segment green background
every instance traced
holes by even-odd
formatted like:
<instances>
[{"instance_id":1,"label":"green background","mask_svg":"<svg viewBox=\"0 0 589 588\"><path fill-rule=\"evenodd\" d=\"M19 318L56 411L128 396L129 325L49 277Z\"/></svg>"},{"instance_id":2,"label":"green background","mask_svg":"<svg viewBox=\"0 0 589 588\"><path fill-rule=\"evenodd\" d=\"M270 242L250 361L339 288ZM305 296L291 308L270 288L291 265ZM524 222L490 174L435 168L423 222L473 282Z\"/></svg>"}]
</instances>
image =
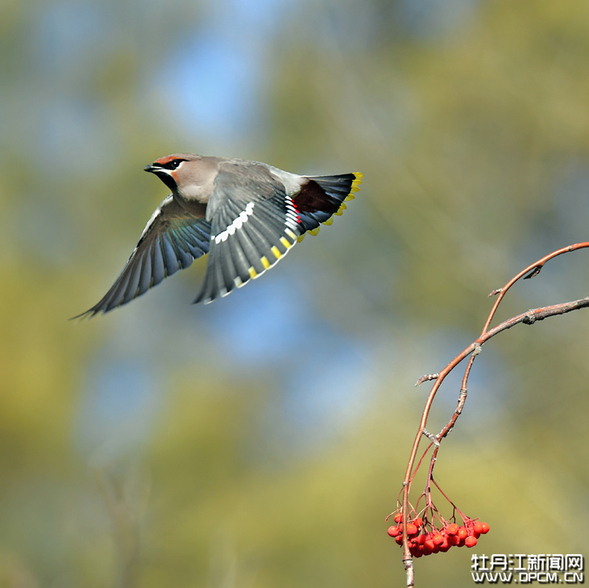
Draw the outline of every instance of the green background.
<instances>
[{"instance_id":1,"label":"green background","mask_svg":"<svg viewBox=\"0 0 589 588\"><path fill-rule=\"evenodd\" d=\"M386 534L385 515L393 511L428 386L412 387L420 375L437 371L478 336L492 302L486 295L527 265L556 248L587 239L589 214L589 4L551 1L418 0L98 1L65 2L2 0L0 42L0 586L19 588L204 586L230 588L402 586L401 551ZM579 312L528 327L520 326L491 340L476 362L464 414L441 450L435 473L444 490L465 513L488 522L492 531L472 550L456 549L416 561L418 586L470 586L470 553L587 553L588 314ZM151 213L168 192L141 168L157 158L180 150L260 160L299 173L364 172L363 188L342 217L294 249L285 261L255 283L210 306L190 306L205 270L202 261L130 305L78 325L66 319L91 307L114 281ZM520 284L506 300L499 318L587 294L587 253L579 252L553 262L536 279ZM459 389L458 374L440 392L429 429L436 432L453 412Z\"/></svg>"}]
</instances>

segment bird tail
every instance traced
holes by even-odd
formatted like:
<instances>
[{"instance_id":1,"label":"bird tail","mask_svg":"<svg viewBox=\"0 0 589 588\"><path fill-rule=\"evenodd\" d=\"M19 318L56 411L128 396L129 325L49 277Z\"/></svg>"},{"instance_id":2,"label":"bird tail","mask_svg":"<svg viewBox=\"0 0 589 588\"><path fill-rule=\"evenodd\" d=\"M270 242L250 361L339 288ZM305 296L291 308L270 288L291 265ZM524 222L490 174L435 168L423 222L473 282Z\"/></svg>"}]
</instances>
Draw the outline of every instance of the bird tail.
<instances>
[{"instance_id":1,"label":"bird tail","mask_svg":"<svg viewBox=\"0 0 589 588\"><path fill-rule=\"evenodd\" d=\"M358 172L338 175L326 176L308 176L309 181L292 200L297 209L304 231L316 236L322 223L329 225L333 222L333 215L341 215L347 207L345 202L355 198L355 193L359 190L363 175ZM304 234L299 237L299 242L304 238Z\"/></svg>"}]
</instances>

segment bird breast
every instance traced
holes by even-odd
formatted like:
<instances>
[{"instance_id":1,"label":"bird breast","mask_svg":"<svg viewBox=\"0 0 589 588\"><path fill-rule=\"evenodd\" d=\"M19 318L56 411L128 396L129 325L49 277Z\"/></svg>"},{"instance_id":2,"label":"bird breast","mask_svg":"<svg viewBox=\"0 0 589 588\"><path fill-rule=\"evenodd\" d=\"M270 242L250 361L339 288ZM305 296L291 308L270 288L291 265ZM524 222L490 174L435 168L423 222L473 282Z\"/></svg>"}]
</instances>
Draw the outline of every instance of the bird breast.
<instances>
[{"instance_id":1,"label":"bird breast","mask_svg":"<svg viewBox=\"0 0 589 588\"><path fill-rule=\"evenodd\" d=\"M204 203L208 202L213 189L213 180L204 184L195 183L181 184L177 184L177 193L180 201Z\"/></svg>"},{"instance_id":2,"label":"bird breast","mask_svg":"<svg viewBox=\"0 0 589 588\"><path fill-rule=\"evenodd\" d=\"M190 160L183 162L176 172L172 172L177 186L177 192L181 200L189 201L208 202L214 186L214 181L218 173L218 158L212 157L199 157L198 159Z\"/></svg>"}]
</instances>

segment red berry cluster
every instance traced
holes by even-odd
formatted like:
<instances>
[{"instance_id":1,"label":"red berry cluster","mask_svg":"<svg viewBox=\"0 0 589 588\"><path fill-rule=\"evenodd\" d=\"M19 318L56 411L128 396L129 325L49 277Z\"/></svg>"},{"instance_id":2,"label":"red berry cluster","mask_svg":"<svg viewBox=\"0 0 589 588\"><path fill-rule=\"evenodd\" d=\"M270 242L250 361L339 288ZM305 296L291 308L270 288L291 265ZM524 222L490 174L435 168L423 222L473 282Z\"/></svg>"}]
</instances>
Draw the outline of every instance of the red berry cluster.
<instances>
[{"instance_id":1,"label":"red berry cluster","mask_svg":"<svg viewBox=\"0 0 589 588\"><path fill-rule=\"evenodd\" d=\"M432 531L427 531L427 527L419 516L408 521L407 530L410 552L415 557L440 552L446 552L453 546L461 547L466 546L470 548L477 544L478 537L489 532L489 524L465 518L462 527L455 523L445 523L439 530L430 524ZM393 519L398 525L389 527L388 534L401 546L403 539L402 514L397 512Z\"/></svg>"}]
</instances>

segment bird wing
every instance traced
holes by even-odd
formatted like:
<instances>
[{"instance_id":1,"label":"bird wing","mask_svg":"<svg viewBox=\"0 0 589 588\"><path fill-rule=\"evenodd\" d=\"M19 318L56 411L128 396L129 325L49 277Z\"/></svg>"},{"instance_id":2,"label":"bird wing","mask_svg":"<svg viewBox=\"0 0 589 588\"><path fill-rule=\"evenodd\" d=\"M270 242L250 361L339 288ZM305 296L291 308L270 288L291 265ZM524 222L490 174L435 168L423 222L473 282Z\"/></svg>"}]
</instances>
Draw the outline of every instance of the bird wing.
<instances>
[{"instance_id":1,"label":"bird wing","mask_svg":"<svg viewBox=\"0 0 589 588\"><path fill-rule=\"evenodd\" d=\"M345 202L354 199L362 181L363 173L348 173L339 175L325 176L307 176L307 182L303 183L300 191L293 195L293 202L297 210L303 230L315 235L319 230L321 224L332 224L332 215L341 215L347 207Z\"/></svg>"},{"instance_id":2,"label":"bird wing","mask_svg":"<svg viewBox=\"0 0 589 588\"><path fill-rule=\"evenodd\" d=\"M204 283L195 301L209 303L220 295L225 296L233 290L258 277L280 260L297 241L303 230L291 197L286 192L284 184L264 165L251 163L246 165L231 162L220 165L207 208L207 217L211 223L210 253Z\"/></svg>"},{"instance_id":3,"label":"bird wing","mask_svg":"<svg viewBox=\"0 0 589 588\"><path fill-rule=\"evenodd\" d=\"M156 210L144 228L138 243L118 278L103 298L93 307L75 318L90 318L99 313L105 313L138 297L167 277L182 269L189 267L194 260L209 252L211 229L210 223L205 218L205 205L194 204L191 210L181 207L170 194Z\"/></svg>"}]
</instances>

